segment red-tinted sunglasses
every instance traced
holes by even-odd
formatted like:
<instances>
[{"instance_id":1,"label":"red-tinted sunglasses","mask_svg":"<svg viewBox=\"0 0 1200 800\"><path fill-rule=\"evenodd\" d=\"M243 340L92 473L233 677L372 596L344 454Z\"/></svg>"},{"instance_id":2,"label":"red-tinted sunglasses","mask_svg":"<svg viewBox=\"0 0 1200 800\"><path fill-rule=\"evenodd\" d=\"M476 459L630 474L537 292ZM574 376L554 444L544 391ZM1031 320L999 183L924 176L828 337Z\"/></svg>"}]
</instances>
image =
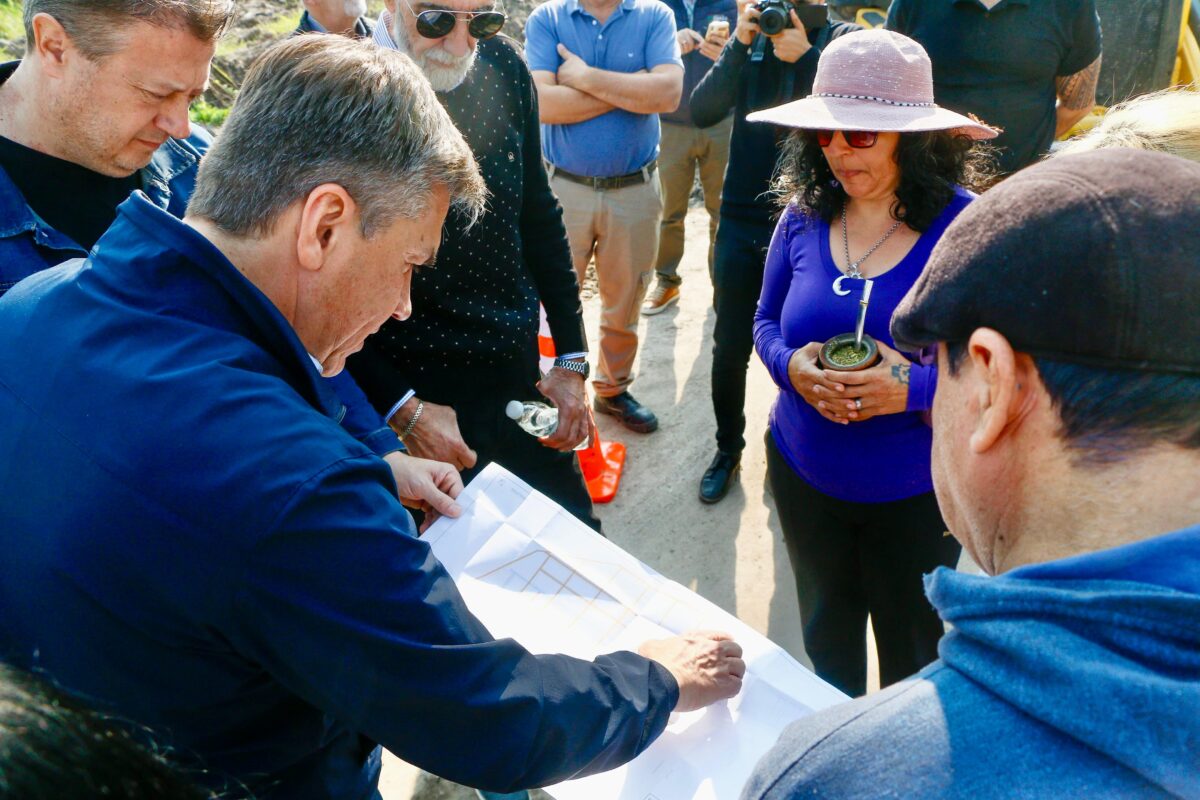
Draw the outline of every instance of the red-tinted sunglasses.
<instances>
[{"instance_id":1,"label":"red-tinted sunglasses","mask_svg":"<svg viewBox=\"0 0 1200 800\"><path fill-rule=\"evenodd\" d=\"M873 147L877 143L878 132L870 131L849 130L842 132L844 139L851 148L862 149ZM827 130L815 130L817 144L823 148L829 147L837 131Z\"/></svg>"}]
</instances>

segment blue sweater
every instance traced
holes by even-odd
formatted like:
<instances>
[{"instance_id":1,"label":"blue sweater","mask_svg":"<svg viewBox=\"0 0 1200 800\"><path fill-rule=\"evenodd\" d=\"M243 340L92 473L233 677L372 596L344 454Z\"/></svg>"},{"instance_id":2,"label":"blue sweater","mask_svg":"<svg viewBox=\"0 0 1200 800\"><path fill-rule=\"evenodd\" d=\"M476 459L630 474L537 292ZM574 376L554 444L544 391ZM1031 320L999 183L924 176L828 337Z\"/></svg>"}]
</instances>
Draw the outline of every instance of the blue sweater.
<instances>
[{"instance_id":1,"label":"blue sweater","mask_svg":"<svg viewBox=\"0 0 1200 800\"><path fill-rule=\"evenodd\" d=\"M1200 798L1200 525L1134 544L1019 569L995 578L956 573L942 568L927 578L927 593L943 619L954 627L939 643L940 659L908 681L794 723L761 762L743 794L744 800L814 797L836 799L896 797L990 800Z\"/></svg>"},{"instance_id":2,"label":"blue sweater","mask_svg":"<svg viewBox=\"0 0 1200 800\"><path fill-rule=\"evenodd\" d=\"M214 785L232 775L261 798L366 798L376 796L380 743L410 762L463 783L504 791L609 768L634 757L662 731L678 694L666 669L630 652L586 662L562 656L533 656L510 640L496 641L474 617L398 502L388 466L336 423L341 406L276 307L197 232L135 193L85 263L42 270L0 298L0 339L22 345L0 349L0 655L22 668L35 668L102 708L152 728L169 744L203 759Z\"/></svg>"}]
</instances>

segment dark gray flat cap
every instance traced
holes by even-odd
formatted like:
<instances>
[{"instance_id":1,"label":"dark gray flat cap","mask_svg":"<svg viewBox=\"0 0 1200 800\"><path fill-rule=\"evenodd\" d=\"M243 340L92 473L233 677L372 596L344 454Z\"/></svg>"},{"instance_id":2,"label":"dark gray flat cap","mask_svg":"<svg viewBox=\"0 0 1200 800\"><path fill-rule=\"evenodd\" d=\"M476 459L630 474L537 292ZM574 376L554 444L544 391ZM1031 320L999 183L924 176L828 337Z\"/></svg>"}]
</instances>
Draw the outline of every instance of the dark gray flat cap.
<instances>
[{"instance_id":1,"label":"dark gray flat cap","mask_svg":"<svg viewBox=\"0 0 1200 800\"><path fill-rule=\"evenodd\" d=\"M976 328L989 327L1003 334L1016 350L1049 359L1123 369L1200 374L1200 164L1163 154L1123 149L1112 149L1054 158L1024 170L982 196L961 213L937 244L923 273L896 310L891 323L892 336L901 347L913 349L938 342L965 341Z\"/></svg>"}]
</instances>

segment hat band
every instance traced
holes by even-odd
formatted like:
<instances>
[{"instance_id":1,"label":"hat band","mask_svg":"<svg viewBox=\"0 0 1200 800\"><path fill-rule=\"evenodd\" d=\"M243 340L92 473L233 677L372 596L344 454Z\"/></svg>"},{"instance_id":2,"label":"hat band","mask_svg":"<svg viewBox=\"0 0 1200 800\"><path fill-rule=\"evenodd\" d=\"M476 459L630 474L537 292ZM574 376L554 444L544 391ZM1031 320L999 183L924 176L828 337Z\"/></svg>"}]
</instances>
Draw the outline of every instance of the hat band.
<instances>
[{"instance_id":1,"label":"hat band","mask_svg":"<svg viewBox=\"0 0 1200 800\"><path fill-rule=\"evenodd\" d=\"M814 93L811 97L820 98L827 98L865 100L903 107L936 107L936 104L932 102L912 102L896 101L879 97L863 95L854 95L835 93Z\"/></svg>"}]
</instances>

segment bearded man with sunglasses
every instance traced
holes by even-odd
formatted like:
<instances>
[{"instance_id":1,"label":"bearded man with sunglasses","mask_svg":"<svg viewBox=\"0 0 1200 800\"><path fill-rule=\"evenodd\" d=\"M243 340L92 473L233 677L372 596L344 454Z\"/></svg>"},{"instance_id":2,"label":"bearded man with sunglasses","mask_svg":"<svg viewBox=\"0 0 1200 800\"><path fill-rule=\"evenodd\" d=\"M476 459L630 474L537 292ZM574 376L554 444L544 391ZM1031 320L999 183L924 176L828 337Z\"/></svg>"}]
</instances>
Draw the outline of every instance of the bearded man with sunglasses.
<instances>
[{"instance_id":1,"label":"bearded man with sunglasses","mask_svg":"<svg viewBox=\"0 0 1200 800\"><path fill-rule=\"evenodd\" d=\"M390 320L350 362L350 371L378 411L401 436L412 454L454 465L467 481L488 462L498 461L598 531L599 527L572 448L588 435L591 424L586 405L586 347L579 294L558 202L551 191L541 157L537 104L532 79L515 42L498 34L506 19L489 0L389 0L375 27L374 41L382 47L407 53L422 70L479 162L490 196L487 211L473 227L453 215L448 219L436 269L413 277L414 314L403 324ZM539 399L543 396L559 408L559 426L553 435L540 441L527 434L503 415L507 401ZM544 306L559 357L547 375L539 380L537 341L539 302Z\"/></svg>"}]
</instances>

